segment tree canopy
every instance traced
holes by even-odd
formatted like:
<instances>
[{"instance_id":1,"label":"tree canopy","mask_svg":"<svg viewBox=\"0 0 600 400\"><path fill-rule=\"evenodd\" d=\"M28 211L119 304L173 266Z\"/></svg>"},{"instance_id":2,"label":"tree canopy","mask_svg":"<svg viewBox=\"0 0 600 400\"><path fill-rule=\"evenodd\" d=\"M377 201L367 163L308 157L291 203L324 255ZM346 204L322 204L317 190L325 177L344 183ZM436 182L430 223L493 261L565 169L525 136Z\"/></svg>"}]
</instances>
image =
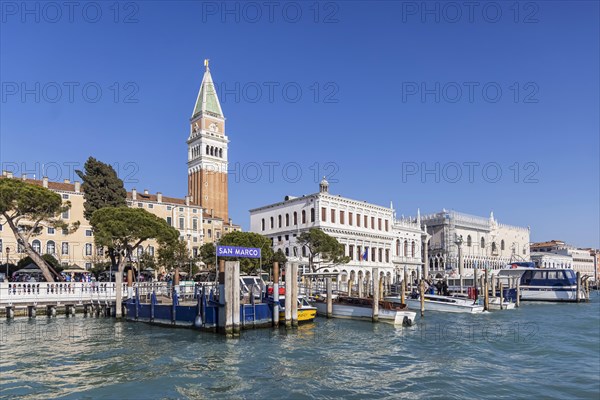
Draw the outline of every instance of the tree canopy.
<instances>
[{"instance_id":1,"label":"tree canopy","mask_svg":"<svg viewBox=\"0 0 600 400\"><path fill-rule=\"evenodd\" d=\"M127 193L124 187L123 182L117 175L113 167L98 160L90 156L84 165L84 172L80 170L75 171L82 180L82 188L85 200L84 207L84 215L86 219L90 220L94 212L99 209L106 207L117 207L126 206L126 199Z\"/></svg>"},{"instance_id":2,"label":"tree canopy","mask_svg":"<svg viewBox=\"0 0 600 400\"><path fill-rule=\"evenodd\" d=\"M243 232L235 231L227 234L222 237L218 244L226 246L254 247L261 249L262 261L263 265L271 265L274 260L273 256L272 243L270 239L262 235L251 232ZM242 272L247 273L251 273L261 268L260 263L260 259L241 258L231 257L221 257L227 260L235 260L240 261L240 267Z\"/></svg>"},{"instance_id":3,"label":"tree canopy","mask_svg":"<svg viewBox=\"0 0 600 400\"><path fill-rule=\"evenodd\" d=\"M158 255L159 263L167 268L172 268L180 266L189 266L189 263L193 260L190 256L187 244L184 240L177 240L160 247L158 251Z\"/></svg>"},{"instance_id":4,"label":"tree canopy","mask_svg":"<svg viewBox=\"0 0 600 400\"><path fill-rule=\"evenodd\" d=\"M28 256L39 266L46 280L50 282L62 278L33 248L30 242L31 237L39 235L44 227L50 227L61 230L66 229L73 232L80 226L78 221L70 225L61 219L62 213L68 211L71 205L67 200L64 204L61 195L46 188L18 179L1 178L0 183L0 213L6 220L16 239L23 247Z\"/></svg>"},{"instance_id":5,"label":"tree canopy","mask_svg":"<svg viewBox=\"0 0 600 400\"><path fill-rule=\"evenodd\" d=\"M179 232L174 228L168 225L166 221L140 208L116 207L107 207L95 210L90 221L94 231L94 238L97 246L109 249L111 259L116 265L117 272L115 281L117 288L121 288L126 262L140 245L147 240L156 239L162 247L171 245L179 239ZM121 317L121 290L116 290L116 316Z\"/></svg>"},{"instance_id":6,"label":"tree canopy","mask_svg":"<svg viewBox=\"0 0 600 400\"><path fill-rule=\"evenodd\" d=\"M344 247L333 237L319 229L312 228L308 231L304 232L297 237L298 244L307 248L308 252L309 266L313 272L320 269L330 266L348 263L351 259L344 254Z\"/></svg>"}]
</instances>

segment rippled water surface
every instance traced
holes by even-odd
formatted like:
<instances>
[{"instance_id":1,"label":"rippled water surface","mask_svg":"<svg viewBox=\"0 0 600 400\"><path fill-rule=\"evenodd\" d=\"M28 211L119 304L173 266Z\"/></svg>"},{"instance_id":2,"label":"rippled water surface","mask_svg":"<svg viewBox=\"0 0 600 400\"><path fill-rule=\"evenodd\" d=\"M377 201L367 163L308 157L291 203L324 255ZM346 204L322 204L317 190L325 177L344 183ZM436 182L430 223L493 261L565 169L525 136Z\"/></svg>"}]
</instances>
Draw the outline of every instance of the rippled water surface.
<instances>
[{"instance_id":1,"label":"rippled water surface","mask_svg":"<svg viewBox=\"0 0 600 400\"><path fill-rule=\"evenodd\" d=\"M93 317L20 319L0 321L0 398L106 398L111 399L188 398L374 398L569 398L600 399L600 302L596 292L590 304L525 304L518 310L473 315L449 314L430 312L413 327L405 328L354 321L317 319L314 323L289 332L284 329L244 331L240 339L226 339L216 335L184 329L174 329Z\"/></svg>"}]
</instances>

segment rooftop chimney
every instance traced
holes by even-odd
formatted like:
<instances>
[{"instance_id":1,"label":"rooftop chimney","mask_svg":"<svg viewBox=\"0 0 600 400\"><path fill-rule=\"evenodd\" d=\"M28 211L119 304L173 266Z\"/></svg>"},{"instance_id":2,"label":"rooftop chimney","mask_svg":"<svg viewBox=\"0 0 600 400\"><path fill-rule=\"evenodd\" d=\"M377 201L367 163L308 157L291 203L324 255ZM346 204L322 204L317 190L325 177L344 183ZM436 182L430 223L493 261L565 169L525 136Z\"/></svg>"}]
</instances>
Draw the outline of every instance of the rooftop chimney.
<instances>
[{"instance_id":1,"label":"rooftop chimney","mask_svg":"<svg viewBox=\"0 0 600 400\"><path fill-rule=\"evenodd\" d=\"M211 209L210 212L211 218L215 217L214 216L214 209Z\"/></svg>"},{"instance_id":2,"label":"rooftop chimney","mask_svg":"<svg viewBox=\"0 0 600 400\"><path fill-rule=\"evenodd\" d=\"M68 179L64 179L64 183L69 184L70 184L70 180Z\"/></svg>"},{"instance_id":3,"label":"rooftop chimney","mask_svg":"<svg viewBox=\"0 0 600 400\"><path fill-rule=\"evenodd\" d=\"M162 202L162 194L161 192L157 192L157 202L160 202L158 203Z\"/></svg>"},{"instance_id":4,"label":"rooftop chimney","mask_svg":"<svg viewBox=\"0 0 600 400\"><path fill-rule=\"evenodd\" d=\"M188 206L190 205L190 197L191 196L187 195L185 197L185 205Z\"/></svg>"},{"instance_id":5,"label":"rooftop chimney","mask_svg":"<svg viewBox=\"0 0 600 400\"><path fill-rule=\"evenodd\" d=\"M148 189L144 189L144 194L146 195L150 194L149 193Z\"/></svg>"},{"instance_id":6,"label":"rooftop chimney","mask_svg":"<svg viewBox=\"0 0 600 400\"><path fill-rule=\"evenodd\" d=\"M8 178L13 178L13 172L9 171L7 171L6 176Z\"/></svg>"},{"instance_id":7,"label":"rooftop chimney","mask_svg":"<svg viewBox=\"0 0 600 400\"><path fill-rule=\"evenodd\" d=\"M25 181L26 179L27 181L27 174L22 174L21 177L21 179Z\"/></svg>"},{"instance_id":8,"label":"rooftop chimney","mask_svg":"<svg viewBox=\"0 0 600 400\"><path fill-rule=\"evenodd\" d=\"M7 171L6 170L2 170L2 176L6 176L5 177L7 176Z\"/></svg>"},{"instance_id":9,"label":"rooftop chimney","mask_svg":"<svg viewBox=\"0 0 600 400\"><path fill-rule=\"evenodd\" d=\"M75 181L74 183L75 187L74 188L76 193L79 193L81 190L80 183L79 181Z\"/></svg>"},{"instance_id":10,"label":"rooftop chimney","mask_svg":"<svg viewBox=\"0 0 600 400\"><path fill-rule=\"evenodd\" d=\"M133 188L131 192L132 194L132 200L135 200L133 201L137 200L137 192L135 188Z\"/></svg>"},{"instance_id":11,"label":"rooftop chimney","mask_svg":"<svg viewBox=\"0 0 600 400\"><path fill-rule=\"evenodd\" d=\"M46 188L48 188L48 177L43 177L42 184L43 182L43 187Z\"/></svg>"}]
</instances>

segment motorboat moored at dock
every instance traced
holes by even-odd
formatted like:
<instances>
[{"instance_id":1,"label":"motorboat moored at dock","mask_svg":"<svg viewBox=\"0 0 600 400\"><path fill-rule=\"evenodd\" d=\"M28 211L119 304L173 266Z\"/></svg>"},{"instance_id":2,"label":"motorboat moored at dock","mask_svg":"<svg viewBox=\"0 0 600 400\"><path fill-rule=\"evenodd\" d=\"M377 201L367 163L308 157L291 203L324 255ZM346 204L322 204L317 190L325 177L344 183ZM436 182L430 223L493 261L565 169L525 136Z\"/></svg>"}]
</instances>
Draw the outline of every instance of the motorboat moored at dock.
<instances>
[{"instance_id":1,"label":"motorboat moored at dock","mask_svg":"<svg viewBox=\"0 0 600 400\"><path fill-rule=\"evenodd\" d=\"M340 318L372 321L373 299L367 298L362 298L344 297L340 296L336 299L332 299L332 318ZM378 321L392 324L409 326L414 324L416 313L408 310L404 307L395 304L389 301L379 301ZM318 315L327 315L327 303L325 299L318 299L315 303Z\"/></svg>"},{"instance_id":2,"label":"motorboat moored at dock","mask_svg":"<svg viewBox=\"0 0 600 400\"><path fill-rule=\"evenodd\" d=\"M430 294L424 294L424 306L426 311L436 311L460 313L480 313L484 311L483 306L478 304L472 299L449 296L436 295ZM408 309L420 310L421 306L421 302L419 297L413 298L409 297L405 299ZM391 301L398 305L401 301L399 297L386 297L385 301Z\"/></svg>"}]
</instances>

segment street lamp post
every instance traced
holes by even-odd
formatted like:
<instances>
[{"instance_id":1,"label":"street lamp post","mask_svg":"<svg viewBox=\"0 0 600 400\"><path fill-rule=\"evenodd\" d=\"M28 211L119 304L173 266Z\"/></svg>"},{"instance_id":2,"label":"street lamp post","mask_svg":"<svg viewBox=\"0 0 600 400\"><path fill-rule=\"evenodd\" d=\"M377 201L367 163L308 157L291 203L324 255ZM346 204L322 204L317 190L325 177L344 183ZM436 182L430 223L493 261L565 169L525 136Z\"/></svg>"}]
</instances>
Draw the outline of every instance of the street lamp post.
<instances>
[{"instance_id":1,"label":"street lamp post","mask_svg":"<svg viewBox=\"0 0 600 400\"><path fill-rule=\"evenodd\" d=\"M7 252L6 259L6 279L8 282L9 278L9 261L10 247L6 247L6 254Z\"/></svg>"}]
</instances>

